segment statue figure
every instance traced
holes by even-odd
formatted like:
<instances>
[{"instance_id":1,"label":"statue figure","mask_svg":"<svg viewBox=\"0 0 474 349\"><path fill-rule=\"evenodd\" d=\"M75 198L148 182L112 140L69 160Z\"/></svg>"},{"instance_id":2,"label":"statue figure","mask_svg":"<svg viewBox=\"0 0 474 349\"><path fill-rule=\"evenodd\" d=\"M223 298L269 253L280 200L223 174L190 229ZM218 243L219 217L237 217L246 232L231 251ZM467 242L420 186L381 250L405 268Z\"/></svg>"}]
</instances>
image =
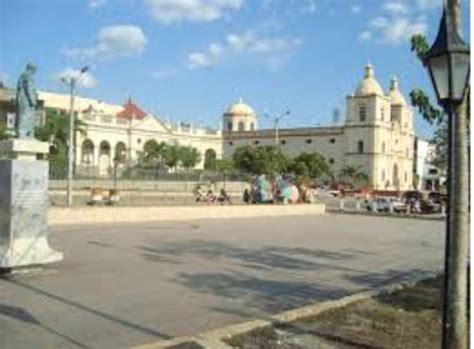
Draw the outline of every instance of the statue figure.
<instances>
[{"instance_id":1,"label":"statue figure","mask_svg":"<svg viewBox=\"0 0 474 349\"><path fill-rule=\"evenodd\" d=\"M34 64L28 63L26 67L25 72L21 74L18 81L16 93L17 115L15 128L18 138L34 138L35 120L35 114L38 98L36 89L34 85L33 76L36 71L36 67Z\"/></svg>"}]
</instances>

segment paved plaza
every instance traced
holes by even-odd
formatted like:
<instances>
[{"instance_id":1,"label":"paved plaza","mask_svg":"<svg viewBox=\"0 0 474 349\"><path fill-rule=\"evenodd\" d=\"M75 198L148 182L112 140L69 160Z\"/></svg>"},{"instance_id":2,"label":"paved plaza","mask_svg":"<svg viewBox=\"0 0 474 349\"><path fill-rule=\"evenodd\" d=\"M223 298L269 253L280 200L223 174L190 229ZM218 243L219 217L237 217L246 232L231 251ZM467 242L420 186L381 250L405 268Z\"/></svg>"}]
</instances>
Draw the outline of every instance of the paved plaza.
<instances>
[{"instance_id":1,"label":"paved plaza","mask_svg":"<svg viewBox=\"0 0 474 349\"><path fill-rule=\"evenodd\" d=\"M122 348L177 336L188 335L272 314L318 301L337 298L386 283L393 283L402 278L418 276L422 273L438 271L442 268L444 223L439 221L329 214L325 216L212 220L119 225L52 227L51 245L65 253L65 261L44 269L0 279L0 348Z\"/></svg>"}]
</instances>

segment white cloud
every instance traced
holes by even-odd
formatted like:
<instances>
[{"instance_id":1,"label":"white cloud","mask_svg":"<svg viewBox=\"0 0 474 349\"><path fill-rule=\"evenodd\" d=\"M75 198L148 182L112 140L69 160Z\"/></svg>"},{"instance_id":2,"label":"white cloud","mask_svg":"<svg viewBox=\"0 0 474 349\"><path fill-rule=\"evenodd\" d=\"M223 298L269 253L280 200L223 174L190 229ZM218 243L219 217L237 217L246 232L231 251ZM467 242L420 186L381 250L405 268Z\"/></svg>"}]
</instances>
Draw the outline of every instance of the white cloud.
<instances>
[{"instance_id":1,"label":"white cloud","mask_svg":"<svg viewBox=\"0 0 474 349\"><path fill-rule=\"evenodd\" d=\"M116 25L101 28L97 38L97 43L95 46L87 48L65 48L62 50L62 54L73 59L82 60L89 60L94 58L107 59L118 57L128 57L141 55L145 48L147 41L145 36L141 28L133 25Z\"/></svg>"},{"instance_id":2,"label":"white cloud","mask_svg":"<svg viewBox=\"0 0 474 349\"><path fill-rule=\"evenodd\" d=\"M418 34L422 34L426 33L428 25L425 17L419 15L417 10L411 8L402 0L398 0L394 1L390 0L385 2L381 7L381 13L368 22L368 27L361 32L358 37L361 42L375 42L396 45L403 43L408 43L411 36Z\"/></svg>"},{"instance_id":3,"label":"white cloud","mask_svg":"<svg viewBox=\"0 0 474 349\"><path fill-rule=\"evenodd\" d=\"M77 83L80 87L89 88L94 88L98 83L97 79L88 71L84 73L82 73L78 70L76 70L71 68L67 68L62 71L57 74L56 74L55 78L59 80L62 79L70 80L72 78L78 79Z\"/></svg>"},{"instance_id":4,"label":"white cloud","mask_svg":"<svg viewBox=\"0 0 474 349\"><path fill-rule=\"evenodd\" d=\"M87 0L88 7L91 9L94 9L103 6L108 1L106 0Z\"/></svg>"},{"instance_id":5,"label":"white cloud","mask_svg":"<svg viewBox=\"0 0 474 349\"><path fill-rule=\"evenodd\" d=\"M361 12L361 6L359 5L355 5L351 6L351 12L355 14L357 14Z\"/></svg>"},{"instance_id":6,"label":"white cloud","mask_svg":"<svg viewBox=\"0 0 474 349\"><path fill-rule=\"evenodd\" d=\"M383 4L382 7L386 12L396 15L398 14L402 15L407 13L408 12L408 8L406 4L401 2L395 1L390 1Z\"/></svg>"},{"instance_id":7,"label":"white cloud","mask_svg":"<svg viewBox=\"0 0 474 349\"><path fill-rule=\"evenodd\" d=\"M224 43L213 43L205 50L201 52L193 52L188 57L188 66L192 69L210 67L221 61L224 57L246 52L250 53L267 55L278 52L288 52L293 48L302 44L301 39L293 39L277 37L260 37L255 33L250 31L240 34L230 34L226 36Z\"/></svg>"},{"instance_id":8,"label":"white cloud","mask_svg":"<svg viewBox=\"0 0 474 349\"><path fill-rule=\"evenodd\" d=\"M145 4L146 4L152 17L159 22L167 24L171 23L187 21L196 22L210 22L218 19L230 12L238 10L242 7L244 0L145 0Z\"/></svg>"},{"instance_id":9,"label":"white cloud","mask_svg":"<svg viewBox=\"0 0 474 349\"><path fill-rule=\"evenodd\" d=\"M275 13L280 10L285 6L289 13L295 13L306 14L310 15L317 12L320 0L289 0L291 1L285 0L262 0L262 8L266 11L270 11Z\"/></svg>"}]
</instances>

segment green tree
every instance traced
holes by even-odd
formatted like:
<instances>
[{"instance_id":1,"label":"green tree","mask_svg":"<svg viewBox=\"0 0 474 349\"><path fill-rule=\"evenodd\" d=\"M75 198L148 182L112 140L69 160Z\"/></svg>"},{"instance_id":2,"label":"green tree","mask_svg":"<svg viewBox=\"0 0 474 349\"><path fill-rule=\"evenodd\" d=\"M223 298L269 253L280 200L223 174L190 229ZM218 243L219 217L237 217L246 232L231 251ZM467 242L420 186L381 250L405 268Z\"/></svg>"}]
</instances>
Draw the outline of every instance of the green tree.
<instances>
[{"instance_id":1,"label":"green tree","mask_svg":"<svg viewBox=\"0 0 474 349\"><path fill-rule=\"evenodd\" d=\"M324 157L320 154L316 152L310 153L302 153L293 159L292 160L288 168L289 171L297 175L312 178L317 178L329 173L329 167Z\"/></svg>"},{"instance_id":2,"label":"green tree","mask_svg":"<svg viewBox=\"0 0 474 349\"><path fill-rule=\"evenodd\" d=\"M194 168L201 160L201 156L200 152L196 148L189 146L179 147L179 162L183 167L187 169Z\"/></svg>"},{"instance_id":3,"label":"green tree","mask_svg":"<svg viewBox=\"0 0 474 349\"><path fill-rule=\"evenodd\" d=\"M347 183L354 187L362 185L366 185L368 182L368 175L362 170L362 166L359 166L347 165L340 169L339 176L342 181Z\"/></svg>"},{"instance_id":4,"label":"green tree","mask_svg":"<svg viewBox=\"0 0 474 349\"><path fill-rule=\"evenodd\" d=\"M215 162L215 170L218 172L225 173L229 173L235 170L235 164L233 160L229 159L216 159Z\"/></svg>"},{"instance_id":5,"label":"green tree","mask_svg":"<svg viewBox=\"0 0 474 349\"><path fill-rule=\"evenodd\" d=\"M447 116L442 109L440 109L434 106L427 95L423 90L417 88L410 91L410 97L411 103L428 123L438 126L431 141L431 142L435 144L435 157L433 160L433 165L437 166L441 171L446 172L447 170L448 154L448 133ZM411 49L416 55L421 62L423 58L430 48L424 35L415 35L411 37ZM468 91L467 95L467 99L465 107L470 111L470 94ZM468 133L469 131L469 113L467 113L468 119Z\"/></svg>"},{"instance_id":6,"label":"green tree","mask_svg":"<svg viewBox=\"0 0 474 349\"><path fill-rule=\"evenodd\" d=\"M56 110L48 108L45 111L45 124L35 129L35 135L38 140L49 143L50 145L50 152L48 155L48 159L50 163L50 175L53 177L61 177L65 175L67 167L67 156L69 140L69 116L59 114ZM75 116L74 132L74 142L76 145L76 138L77 134L86 135L86 124Z\"/></svg>"},{"instance_id":7,"label":"green tree","mask_svg":"<svg viewBox=\"0 0 474 349\"><path fill-rule=\"evenodd\" d=\"M167 145L164 150L164 155L163 160L164 158L164 163L170 168L176 168L178 165L180 161L180 148L179 146L175 144L170 144L172 145Z\"/></svg>"},{"instance_id":8,"label":"green tree","mask_svg":"<svg viewBox=\"0 0 474 349\"><path fill-rule=\"evenodd\" d=\"M280 149L274 146L261 146L257 147L249 146L243 146L236 149L233 158L236 168L243 172L245 172L254 175L258 175L262 174L271 175L285 171L289 163L289 159L282 153Z\"/></svg>"}]
</instances>

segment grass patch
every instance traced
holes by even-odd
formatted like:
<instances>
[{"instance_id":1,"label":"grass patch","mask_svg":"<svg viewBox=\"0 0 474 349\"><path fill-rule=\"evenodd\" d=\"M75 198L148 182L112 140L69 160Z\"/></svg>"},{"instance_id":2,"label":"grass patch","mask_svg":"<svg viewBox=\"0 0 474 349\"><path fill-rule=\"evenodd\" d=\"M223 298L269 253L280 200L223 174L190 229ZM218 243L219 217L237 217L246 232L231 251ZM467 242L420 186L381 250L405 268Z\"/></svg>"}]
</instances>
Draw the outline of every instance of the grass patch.
<instances>
[{"instance_id":1,"label":"grass patch","mask_svg":"<svg viewBox=\"0 0 474 349\"><path fill-rule=\"evenodd\" d=\"M422 281L412 286L406 286L389 293L383 293L376 297L352 303L344 307L324 312L316 316L282 326L262 329L232 338L226 342L234 348L247 349L304 349L317 348L344 349L359 348L373 349L377 348L404 349L435 348L440 347L442 318L441 314L443 278L439 277Z\"/></svg>"}]
</instances>

